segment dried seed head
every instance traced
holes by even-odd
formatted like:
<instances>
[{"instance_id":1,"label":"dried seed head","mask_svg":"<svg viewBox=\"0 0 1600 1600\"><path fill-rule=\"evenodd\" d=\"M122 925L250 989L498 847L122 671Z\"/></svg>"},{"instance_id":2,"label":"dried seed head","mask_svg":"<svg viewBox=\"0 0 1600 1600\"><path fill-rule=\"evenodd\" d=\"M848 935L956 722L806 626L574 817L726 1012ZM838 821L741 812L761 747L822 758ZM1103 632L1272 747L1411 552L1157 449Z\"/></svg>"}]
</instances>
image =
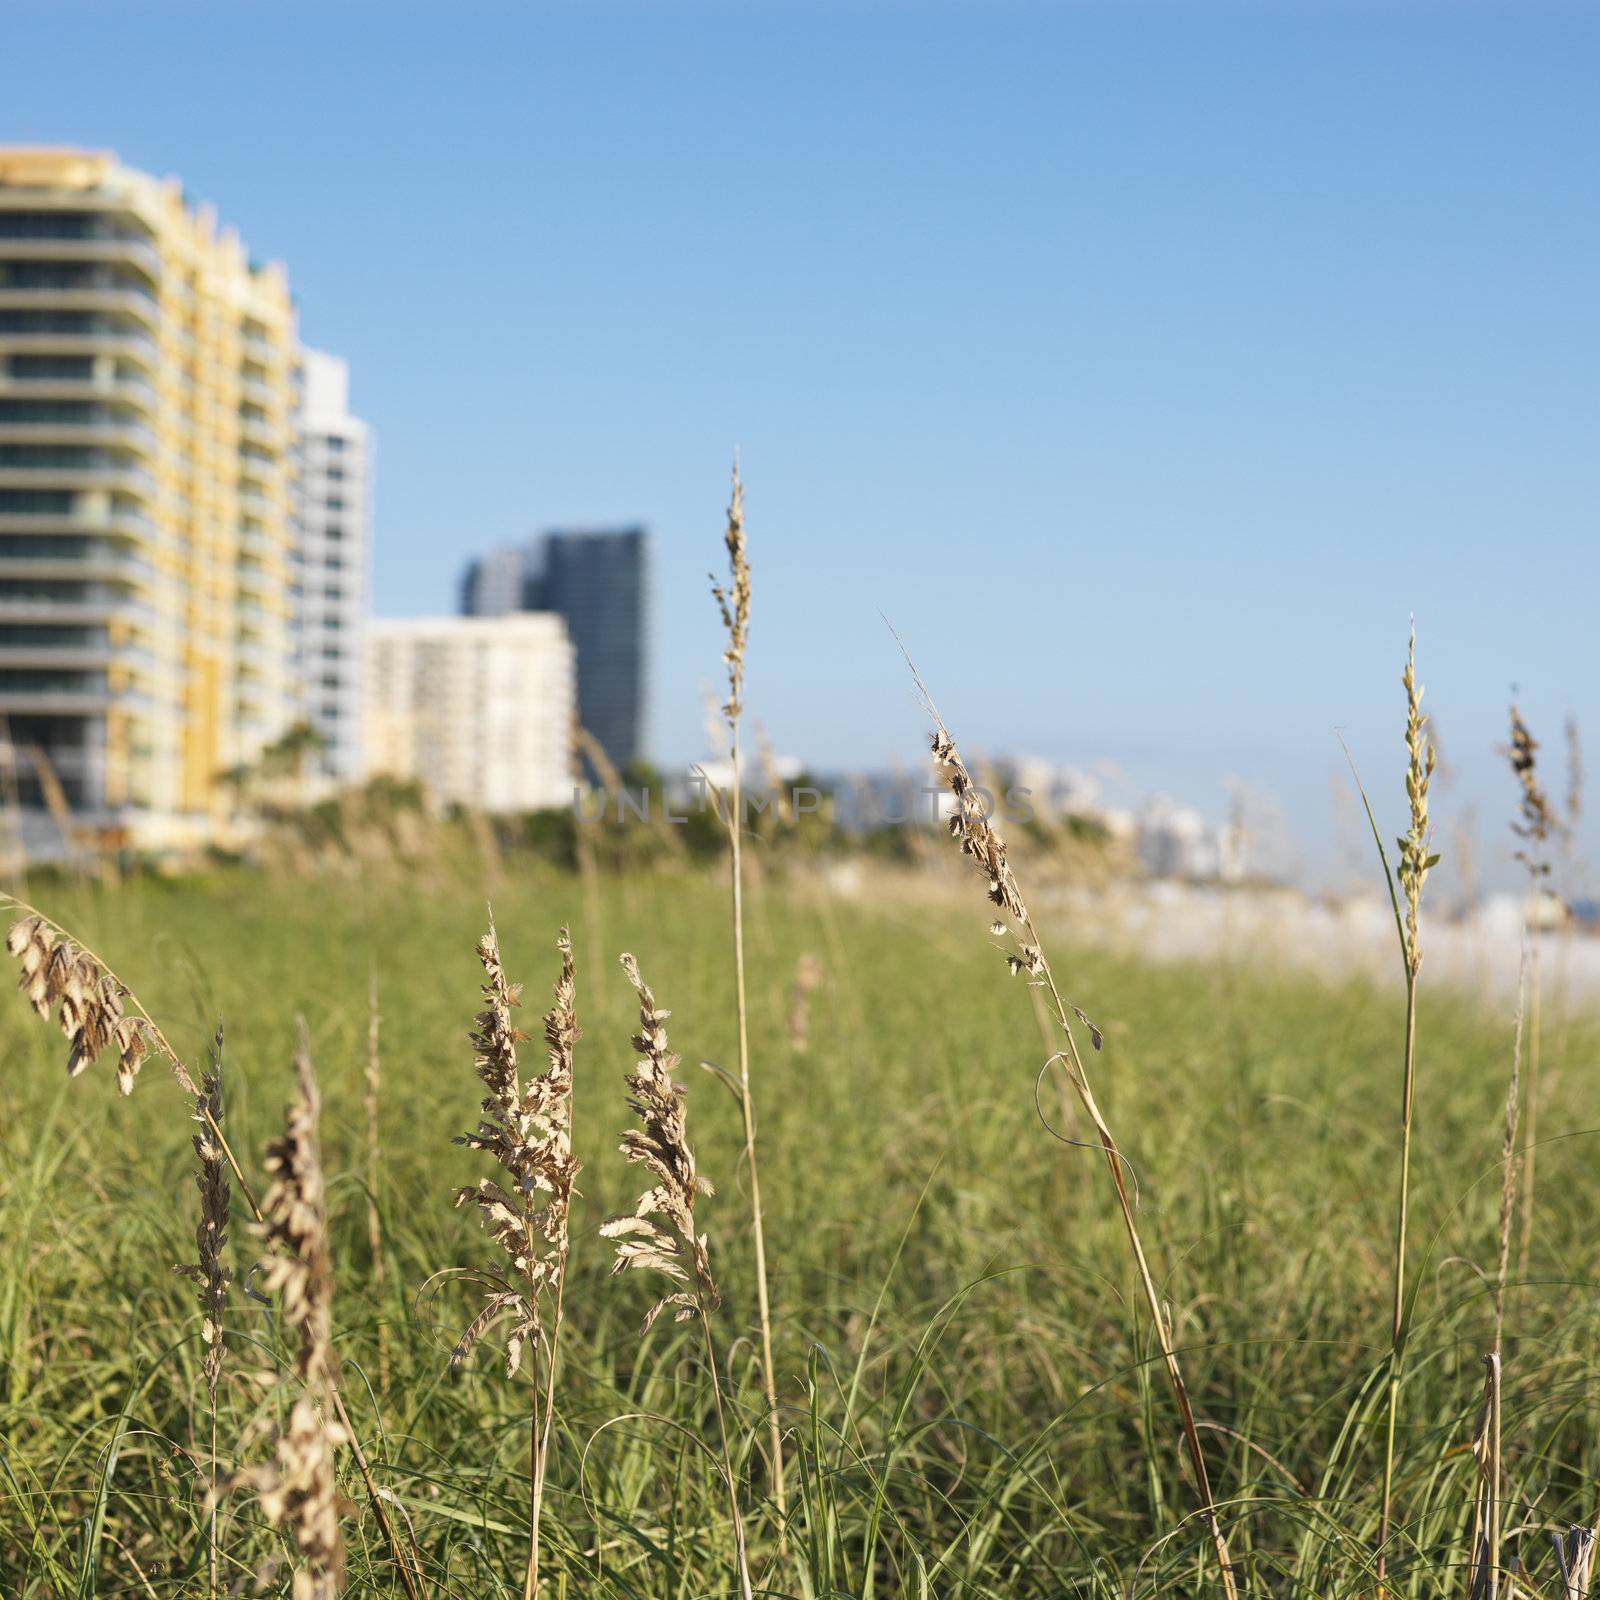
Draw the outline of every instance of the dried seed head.
<instances>
[{"instance_id":1,"label":"dried seed head","mask_svg":"<svg viewBox=\"0 0 1600 1600\"><path fill-rule=\"evenodd\" d=\"M331 1341L332 1264L328 1244L324 1180L317 1138L320 1097L310 1057L305 1025L301 1021L295 1061L297 1091L287 1108L283 1136L267 1144L264 1160L272 1179L263 1200L263 1219L255 1230L270 1248L263 1287L279 1294L280 1314L300 1335L296 1370L308 1382L333 1375Z\"/></svg>"},{"instance_id":2,"label":"dried seed head","mask_svg":"<svg viewBox=\"0 0 1600 1600\"><path fill-rule=\"evenodd\" d=\"M1011 936L1016 948L1003 957L1011 975L1027 974L1032 982L1054 985L1011 865L1003 837L995 826L981 789L977 786L952 737L935 710L928 694L913 666L913 673L926 705L936 720L930 746L933 758L951 792L955 804L947 824L950 836L958 842L961 854L971 859L986 879L989 901L1002 913L991 921L988 932L996 938ZM1075 1006L1070 1009L1088 1030L1094 1050L1100 1050L1104 1041L1102 1032Z\"/></svg>"},{"instance_id":3,"label":"dried seed head","mask_svg":"<svg viewBox=\"0 0 1600 1600\"><path fill-rule=\"evenodd\" d=\"M201 1213L196 1232L198 1263L177 1267L177 1272L199 1284L199 1301L203 1318L202 1335L206 1349L203 1368L211 1401L214 1407L223 1359L223 1320L226 1307L228 1279L223 1260L229 1217L230 1194L226 1161L215 1131L222 1126L224 1116L221 1086L223 1031L219 1023L211 1053L211 1070L203 1075L194 1118L201 1128L192 1141L201 1168L195 1180L201 1196Z\"/></svg>"},{"instance_id":4,"label":"dried seed head","mask_svg":"<svg viewBox=\"0 0 1600 1600\"><path fill-rule=\"evenodd\" d=\"M67 1064L68 1076L79 1077L106 1049L116 1050L118 1087L123 1095L130 1094L138 1071L150 1048L151 1028L142 1016L125 1015L124 1000L128 992L118 979L39 916L29 914L10 926L5 948L18 961L21 973L19 986L38 1015L45 1018L58 1006L58 1023L69 1045ZM192 1093L195 1086L178 1067L180 1081Z\"/></svg>"},{"instance_id":5,"label":"dried seed head","mask_svg":"<svg viewBox=\"0 0 1600 1600\"><path fill-rule=\"evenodd\" d=\"M1440 857L1429 852L1428 790L1437 759L1433 745L1426 733L1427 718L1419 709L1424 690L1417 683L1415 669L1415 631L1413 627L1407 662L1402 678L1407 698L1406 744L1408 755L1406 783L1410 820L1409 832L1399 842L1399 879L1406 902L1406 961L1414 976L1420 966L1419 917L1421 894L1426 877Z\"/></svg>"},{"instance_id":6,"label":"dried seed head","mask_svg":"<svg viewBox=\"0 0 1600 1600\"><path fill-rule=\"evenodd\" d=\"M1510 766L1521 788L1519 819L1511 823L1513 834L1526 842L1526 847L1517 851L1517 858L1528 868L1531 878L1536 880L1548 875L1550 867L1543 851L1555 826L1555 818L1536 771L1536 754L1539 746L1513 703L1510 712L1510 744L1507 754Z\"/></svg>"},{"instance_id":7,"label":"dried seed head","mask_svg":"<svg viewBox=\"0 0 1600 1600\"><path fill-rule=\"evenodd\" d=\"M305 1023L301 1020L295 1059L296 1091L286 1110L284 1135L266 1146L265 1164L273 1179L263 1200L264 1220L255 1230L269 1248L264 1287L278 1293L280 1314L299 1334L296 1369L305 1386L278 1437L274 1464L244 1473L236 1480L256 1487L267 1520L290 1531L302 1564L293 1577L293 1600L334 1600L343 1586L345 1558L340 1520L353 1509L338 1492L333 1451L348 1440L344 1429L330 1417L336 1372L331 1345L332 1265L328 1247L324 1181L317 1138L320 1097L310 1057Z\"/></svg>"},{"instance_id":8,"label":"dried seed head","mask_svg":"<svg viewBox=\"0 0 1600 1600\"><path fill-rule=\"evenodd\" d=\"M742 481L735 461L725 537L730 569L729 585L726 589L712 577L712 593L728 636L728 645L723 657L728 670L729 698L720 709L730 722L736 722L742 710L742 693L751 596L751 586L742 505Z\"/></svg>"},{"instance_id":9,"label":"dried seed head","mask_svg":"<svg viewBox=\"0 0 1600 1600\"><path fill-rule=\"evenodd\" d=\"M972 859L987 879L990 901L1019 923L1027 922L1028 914L1008 861L1005 842L989 818L988 811L949 732L941 724L936 727L931 743L932 755L954 797L955 805L948 824L951 837L959 841L961 852Z\"/></svg>"},{"instance_id":10,"label":"dried seed head","mask_svg":"<svg viewBox=\"0 0 1600 1600\"><path fill-rule=\"evenodd\" d=\"M627 1076L630 1107L640 1119L642 1128L625 1130L620 1148L629 1162L643 1165L656 1181L641 1195L632 1214L609 1219L599 1231L618 1242L613 1272L642 1268L659 1272L674 1282L694 1287L670 1291L657 1301L644 1319L643 1332L670 1306L677 1322L715 1311L721 1300L709 1266L707 1235L696 1232L695 1198L713 1193L710 1182L696 1173L694 1154L687 1141L684 1091L671 1077L681 1058L671 1051L665 1024L670 1012L657 1006L632 954L623 954L621 964L640 1001L640 1028L632 1043L639 1056L635 1071Z\"/></svg>"},{"instance_id":11,"label":"dried seed head","mask_svg":"<svg viewBox=\"0 0 1600 1600\"><path fill-rule=\"evenodd\" d=\"M556 943L562 962L544 1027L549 1063L547 1071L519 1085L516 1046L528 1037L513 1025L510 1011L520 1003L520 986L507 983L493 925L477 946L487 979L482 990L486 1003L473 1036L477 1072L489 1091L477 1130L452 1141L492 1155L507 1177L504 1183L486 1178L456 1193L455 1205L476 1202L481 1224L503 1249L508 1265L480 1311L464 1331L450 1358L458 1366L495 1320L509 1313L513 1321L505 1345L508 1377L518 1371L524 1346L543 1337L541 1298L554 1292L564 1274L569 1248L570 1205L580 1167L573 1155L571 1139L574 1051L581 1034L575 1014L575 970L569 933L563 928Z\"/></svg>"},{"instance_id":12,"label":"dried seed head","mask_svg":"<svg viewBox=\"0 0 1600 1600\"><path fill-rule=\"evenodd\" d=\"M267 1521L290 1532L301 1563L293 1576L292 1600L334 1600L343 1588L345 1559L341 1520L355 1509L337 1490L334 1451L348 1440L342 1425L320 1412L316 1397L322 1385L318 1384L296 1398L284 1430L278 1435L274 1463L242 1473L236 1481L256 1488Z\"/></svg>"}]
</instances>

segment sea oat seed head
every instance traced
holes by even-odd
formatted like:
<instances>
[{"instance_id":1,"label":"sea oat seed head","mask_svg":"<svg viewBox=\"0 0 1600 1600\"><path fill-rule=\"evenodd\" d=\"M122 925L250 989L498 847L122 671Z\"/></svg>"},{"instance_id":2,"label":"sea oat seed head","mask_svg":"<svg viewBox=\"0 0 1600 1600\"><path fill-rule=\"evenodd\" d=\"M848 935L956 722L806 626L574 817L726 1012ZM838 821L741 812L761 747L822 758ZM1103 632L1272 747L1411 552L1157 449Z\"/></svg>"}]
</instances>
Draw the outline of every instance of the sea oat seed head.
<instances>
[{"instance_id":1,"label":"sea oat seed head","mask_svg":"<svg viewBox=\"0 0 1600 1600\"><path fill-rule=\"evenodd\" d=\"M264 1288L278 1294L281 1316L300 1336L296 1370L308 1383L323 1375L332 1379L331 1318L333 1271L327 1236L325 1189L317 1137L320 1095L312 1066L306 1030L301 1021L295 1060L297 1091L287 1108L283 1135L266 1146L264 1161L272 1180L263 1199L263 1220L255 1230L271 1249L264 1277Z\"/></svg>"},{"instance_id":2,"label":"sea oat seed head","mask_svg":"<svg viewBox=\"0 0 1600 1600\"><path fill-rule=\"evenodd\" d=\"M501 1274L477 1316L468 1325L451 1354L451 1366L460 1366L489 1326L505 1313L513 1316L505 1347L507 1376L517 1373L525 1344L542 1339L541 1297L556 1291L562 1279L569 1250L569 1216L579 1165L573 1156L571 1138L574 1049L581 1036L575 1013L575 969L569 932L563 927L556 944L562 963L554 989L554 1002L543 1022L549 1069L520 1085L516 1046L528 1038L511 1023L511 1009L520 1003L521 988L506 981L493 924L477 946L487 979L482 990L486 1003L472 1035L477 1073L489 1091L477 1130L453 1141L493 1156L505 1174L505 1184L486 1178L457 1192L454 1203L476 1202L482 1227L498 1242L509 1261L509 1275Z\"/></svg>"},{"instance_id":3,"label":"sea oat seed head","mask_svg":"<svg viewBox=\"0 0 1600 1600\"><path fill-rule=\"evenodd\" d=\"M736 460L732 475L732 485L725 539L729 558L730 580L726 589L712 577L712 593L728 636L728 645L723 657L728 669L729 697L721 710L731 724L737 721L742 709L742 692L751 598L751 583L744 526L742 482Z\"/></svg>"},{"instance_id":4,"label":"sea oat seed head","mask_svg":"<svg viewBox=\"0 0 1600 1600\"><path fill-rule=\"evenodd\" d=\"M1514 835L1526 842L1526 847L1517 851L1517 859L1523 862L1534 881L1549 874L1550 866L1543 851L1556 825L1555 816L1537 774L1536 754L1539 746L1514 703L1510 710L1510 746L1507 752L1510 766L1521 787L1520 819L1511 824Z\"/></svg>"},{"instance_id":5,"label":"sea oat seed head","mask_svg":"<svg viewBox=\"0 0 1600 1600\"><path fill-rule=\"evenodd\" d=\"M229 1282L223 1261L229 1217L230 1192L225 1157L215 1133L225 1120L220 1081L224 1031L219 1023L211 1053L211 1070L204 1074L193 1117L201 1130L191 1139L201 1167L195 1181L201 1196L201 1216L196 1232L198 1263L177 1267L178 1273L199 1284L199 1301L203 1320L202 1333L206 1349L203 1368L211 1401L214 1407L223 1358L223 1321Z\"/></svg>"},{"instance_id":6,"label":"sea oat seed head","mask_svg":"<svg viewBox=\"0 0 1600 1600\"><path fill-rule=\"evenodd\" d=\"M118 979L39 916L29 915L14 923L7 933L6 947L21 968L20 988L37 1014L46 1018L58 1006L58 1023L69 1045L67 1070L70 1077L80 1076L105 1049L116 1047L118 1086L121 1094L128 1094L149 1046L150 1026L144 1018L124 1015L127 991Z\"/></svg>"},{"instance_id":7,"label":"sea oat seed head","mask_svg":"<svg viewBox=\"0 0 1600 1600\"><path fill-rule=\"evenodd\" d=\"M640 1119L641 1128L625 1130L620 1148L629 1162L644 1166L656 1181L640 1197L632 1214L611 1218L600 1229L602 1236L618 1241L613 1273L634 1269L656 1270L674 1282L695 1284L695 1290L675 1290L662 1296L645 1316L642 1331L647 1331L662 1312L671 1306L679 1322L716 1309L721 1299L710 1269L706 1234L696 1232L695 1198L713 1193L711 1183L696 1172L694 1154L687 1141L684 1090L671 1077L681 1058L670 1049L665 1023L671 1012L658 1006L631 953L622 955L621 964L640 1001L640 1028L632 1043L640 1058L627 1078L630 1107Z\"/></svg>"},{"instance_id":8,"label":"sea oat seed head","mask_svg":"<svg viewBox=\"0 0 1600 1600\"><path fill-rule=\"evenodd\" d=\"M338 1491L333 1451L349 1439L342 1425L320 1413L311 1389L297 1397L278 1441L273 1464L241 1474L239 1480L257 1489L262 1510L270 1524L289 1529L302 1564L293 1575L292 1600L333 1600L343 1590L345 1559L341 1520L355 1509Z\"/></svg>"},{"instance_id":9,"label":"sea oat seed head","mask_svg":"<svg viewBox=\"0 0 1600 1600\"><path fill-rule=\"evenodd\" d=\"M1420 966L1419 915L1422 888L1429 871L1439 858L1429 853L1428 789L1436 764L1436 752L1426 733L1427 717L1420 711L1423 690L1417 683L1415 669L1415 630L1413 626L1407 663L1401 679L1407 696L1406 744L1408 756L1406 782L1410 819L1408 834L1398 842L1400 859L1398 875L1406 901L1406 961L1413 976Z\"/></svg>"}]
</instances>

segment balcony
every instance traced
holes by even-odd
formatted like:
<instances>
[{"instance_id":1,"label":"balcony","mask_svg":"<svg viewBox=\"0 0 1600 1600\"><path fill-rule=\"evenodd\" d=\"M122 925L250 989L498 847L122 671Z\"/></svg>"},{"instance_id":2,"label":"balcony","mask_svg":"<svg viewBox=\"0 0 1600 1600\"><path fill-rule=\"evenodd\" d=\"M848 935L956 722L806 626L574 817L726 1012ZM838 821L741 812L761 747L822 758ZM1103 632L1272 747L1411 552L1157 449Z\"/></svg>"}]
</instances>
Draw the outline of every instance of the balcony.
<instances>
[{"instance_id":1,"label":"balcony","mask_svg":"<svg viewBox=\"0 0 1600 1600\"><path fill-rule=\"evenodd\" d=\"M241 553L252 557L272 559L279 557L281 553L280 544L276 540L269 538L263 530L245 527L241 527L238 532L238 548Z\"/></svg>"},{"instance_id":2,"label":"balcony","mask_svg":"<svg viewBox=\"0 0 1600 1600\"><path fill-rule=\"evenodd\" d=\"M128 593L98 594L91 591L77 598L62 598L11 592L0 586L0 622L94 625L121 621L135 625L147 632L171 625L155 609Z\"/></svg>"},{"instance_id":3,"label":"balcony","mask_svg":"<svg viewBox=\"0 0 1600 1600\"><path fill-rule=\"evenodd\" d=\"M235 569L235 583L241 595L256 595L272 597L279 593L284 585L282 575L274 570L253 564L240 563Z\"/></svg>"},{"instance_id":4,"label":"balcony","mask_svg":"<svg viewBox=\"0 0 1600 1600\"><path fill-rule=\"evenodd\" d=\"M281 404L281 397L278 391L270 385L241 375L239 382L239 391L245 399L267 410L276 410Z\"/></svg>"},{"instance_id":5,"label":"balcony","mask_svg":"<svg viewBox=\"0 0 1600 1600\"><path fill-rule=\"evenodd\" d=\"M155 664L156 659L150 651L138 645L84 644L14 644L0 643L0 668L35 667L41 669L107 668L117 663L147 668Z\"/></svg>"},{"instance_id":6,"label":"balcony","mask_svg":"<svg viewBox=\"0 0 1600 1600\"><path fill-rule=\"evenodd\" d=\"M124 332L96 331L73 333L19 333L0 331L0 351L19 354L78 355L114 355L139 367L152 378L159 368L160 356L157 343L146 335Z\"/></svg>"},{"instance_id":7,"label":"balcony","mask_svg":"<svg viewBox=\"0 0 1600 1600\"><path fill-rule=\"evenodd\" d=\"M258 486L273 487L279 480L282 470L281 462L276 459L263 460L258 457L240 454L237 466L238 481L237 488L241 497L258 503L264 498Z\"/></svg>"},{"instance_id":8,"label":"balcony","mask_svg":"<svg viewBox=\"0 0 1600 1600\"><path fill-rule=\"evenodd\" d=\"M0 688L0 713L50 715L50 714L83 715L103 714L111 708L112 698L109 690L89 691L75 691L8 689Z\"/></svg>"},{"instance_id":9,"label":"balcony","mask_svg":"<svg viewBox=\"0 0 1600 1600\"><path fill-rule=\"evenodd\" d=\"M160 321L159 308L152 294L131 289L87 286L33 287L0 287L0 309L36 309L111 313L134 318L153 333L158 329Z\"/></svg>"},{"instance_id":10,"label":"balcony","mask_svg":"<svg viewBox=\"0 0 1600 1600\"><path fill-rule=\"evenodd\" d=\"M280 654L247 637L239 636L234 641L234 654L240 665L248 663L250 667L259 673L282 665Z\"/></svg>"},{"instance_id":11,"label":"balcony","mask_svg":"<svg viewBox=\"0 0 1600 1600\"><path fill-rule=\"evenodd\" d=\"M0 444L56 444L124 448L148 460L155 460L160 450L155 430L142 422L131 419L125 422L105 421L74 422L54 421L25 421L0 419Z\"/></svg>"},{"instance_id":12,"label":"balcony","mask_svg":"<svg viewBox=\"0 0 1600 1600\"><path fill-rule=\"evenodd\" d=\"M17 261L65 261L136 265L156 283L160 280L162 267L160 255L149 243L129 238L17 238L0 236L0 260Z\"/></svg>"},{"instance_id":13,"label":"balcony","mask_svg":"<svg viewBox=\"0 0 1600 1600\"><path fill-rule=\"evenodd\" d=\"M0 364L0 395L32 399L93 400L107 398L123 399L142 408L150 406L156 399L155 387L143 378L125 374L103 373L87 373L81 376L43 375L9 372Z\"/></svg>"},{"instance_id":14,"label":"balcony","mask_svg":"<svg viewBox=\"0 0 1600 1600\"><path fill-rule=\"evenodd\" d=\"M86 549L64 551L60 554L8 554L0 547L0 580L47 580L88 581L103 580L148 589L156 583L160 573L150 562L109 543L95 541Z\"/></svg>"},{"instance_id":15,"label":"balcony","mask_svg":"<svg viewBox=\"0 0 1600 1600\"><path fill-rule=\"evenodd\" d=\"M0 513L0 534L59 534L104 533L142 544L163 544L167 542L155 523L140 513L93 508L62 511Z\"/></svg>"},{"instance_id":16,"label":"balcony","mask_svg":"<svg viewBox=\"0 0 1600 1600\"><path fill-rule=\"evenodd\" d=\"M84 487L148 498L154 495L158 484L154 474L143 468L131 465L86 464L76 465L27 467L0 465L0 488L29 489L70 489Z\"/></svg>"},{"instance_id":17,"label":"balcony","mask_svg":"<svg viewBox=\"0 0 1600 1600\"><path fill-rule=\"evenodd\" d=\"M267 338L250 332L241 332L240 342L247 359L268 368L276 367L280 362L281 354L279 348Z\"/></svg>"},{"instance_id":18,"label":"balcony","mask_svg":"<svg viewBox=\"0 0 1600 1600\"><path fill-rule=\"evenodd\" d=\"M283 430L269 418L255 418L241 414L238 421L239 433L242 441L255 444L281 454L284 442Z\"/></svg>"}]
</instances>

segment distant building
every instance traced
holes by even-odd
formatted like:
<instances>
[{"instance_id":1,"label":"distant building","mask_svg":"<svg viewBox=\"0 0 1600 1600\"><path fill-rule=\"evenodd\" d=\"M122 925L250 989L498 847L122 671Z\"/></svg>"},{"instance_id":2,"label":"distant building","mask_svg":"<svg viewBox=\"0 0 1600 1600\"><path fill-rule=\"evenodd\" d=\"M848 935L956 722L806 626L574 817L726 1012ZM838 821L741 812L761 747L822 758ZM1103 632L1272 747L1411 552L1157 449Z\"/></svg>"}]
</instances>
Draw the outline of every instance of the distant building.
<instances>
[{"instance_id":1,"label":"distant building","mask_svg":"<svg viewBox=\"0 0 1600 1600\"><path fill-rule=\"evenodd\" d=\"M362 772L364 630L368 601L373 451L370 429L349 413L347 362L318 351L303 348L299 355L299 390L296 414L297 474L295 493L296 676L300 714L325 740L321 763L326 776L348 781Z\"/></svg>"},{"instance_id":2,"label":"distant building","mask_svg":"<svg viewBox=\"0 0 1600 1600\"><path fill-rule=\"evenodd\" d=\"M1062 766L1037 758L1022 756L997 758L993 764L1002 792L998 799L1013 790L1025 794L1027 803L1040 820L1051 821L1074 817L1095 818L1102 809L1101 786L1093 776L1074 767Z\"/></svg>"},{"instance_id":3,"label":"distant building","mask_svg":"<svg viewBox=\"0 0 1600 1600\"><path fill-rule=\"evenodd\" d=\"M561 617L534 612L496 617L446 617L372 621L367 632L367 765L370 772L420 782L436 804L460 804L496 813L570 805L573 791L574 652Z\"/></svg>"},{"instance_id":4,"label":"distant building","mask_svg":"<svg viewBox=\"0 0 1600 1600\"><path fill-rule=\"evenodd\" d=\"M295 322L285 269L256 263L210 207L188 205L177 183L123 168L112 154L72 149L0 148L0 712L17 755L17 792L28 845L49 850L64 829L151 848L192 846L227 824L233 802L222 774L254 759L290 722L291 378Z\"/></svg>"},{"instance_id":5,"label":"distant building","mask_svg":"<svg viewBox=\"0 0 1600 1600\"><path fill-rule=\"evenodd\" d=\"M524 546L493 551L471 563L462 585L462 609L466 615L495 616L517 610L553 612L564 619L576 653L578 719L618 769L644 754L649 633L649 539L646 530L636 527L618 530L553 532Z\"/></svg>"},{"instance_id":6,"label":"distant building","mask_svg":"<svg viewBox=\"0 0 1600 1600\"><path fill-rule=\"evenodd\" d=\"M1246 866L1244 831L1235 822L1214 830L1197 810L1161 794L1147 801L1137 820L1136 853L1145 870L1153 877L1205 881L1238 882L1244 877Z\"/></svg>"},{"instance_id":7,"label":"distant building","mask_svg":"<svg viewBox=\"0 0 1600 1600\"><path fill-rule=\"evenodd\" d=\"M462 581L461 614L471 616L498 616L532 608L528 603L530 576L537 564L539 547L536 541L526 546L502 547L472 559Z\"/></svg>"}]
</instances>

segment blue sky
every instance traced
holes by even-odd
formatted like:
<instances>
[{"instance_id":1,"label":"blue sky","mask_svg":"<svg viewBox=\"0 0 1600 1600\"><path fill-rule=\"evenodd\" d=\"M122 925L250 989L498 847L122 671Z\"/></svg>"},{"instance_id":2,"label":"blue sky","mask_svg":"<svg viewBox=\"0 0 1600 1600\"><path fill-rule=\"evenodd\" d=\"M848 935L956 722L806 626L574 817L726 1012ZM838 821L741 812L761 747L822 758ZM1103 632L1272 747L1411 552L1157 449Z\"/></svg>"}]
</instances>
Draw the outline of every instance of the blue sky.
<instances>
[{"instance_id":1,"label":"blue sky","mask_svg":"<svg viewBox=\"0 0 1600 1600\"><path fill-rule=\"evenodd\" d=\"M1484 864L1507 858L1511 784L1496 753L1514 683L1561 785L1560 722L1575 711L1600 762L1597 302L1600 188L1593 72L1600 22L1575 7L1439 5L612 4L13 4L0 139L103 145L215 202L258 254L288 261L306 338L351 358L357 406L379 430L377 606L392 613L447 609L467 554L547 525L644 519L658 536L655 749L673 763L702 752L702 686L719 668L706 569L718 564L729 455L743 451L756 590L748 703L778 747L829 769L917 759L922 721L880 610L900 628L964 745L1120 764L1133 790L1167 788L1220 816L1234 775L1283 815L1307 876L1322 876L1348 846L1328 790L1344 728L1395 832L1400 808L1401 661L1410 613L1452 777L1435 806L1446 849L1459 816L1476 811Z\"/></svg>"}]
</instances>

